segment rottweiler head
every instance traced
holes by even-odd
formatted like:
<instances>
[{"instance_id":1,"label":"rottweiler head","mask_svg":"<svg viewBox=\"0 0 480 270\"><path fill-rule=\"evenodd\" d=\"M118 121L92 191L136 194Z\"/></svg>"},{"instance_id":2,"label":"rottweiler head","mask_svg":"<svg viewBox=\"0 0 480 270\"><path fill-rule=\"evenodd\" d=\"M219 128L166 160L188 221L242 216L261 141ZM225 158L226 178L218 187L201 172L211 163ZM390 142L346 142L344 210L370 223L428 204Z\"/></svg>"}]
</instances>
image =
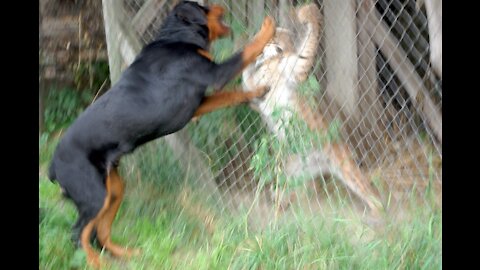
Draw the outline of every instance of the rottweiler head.
<instances>
[{"instance_id":1,"label":"rottweiler head","mask_svg":"<svg viewBox=\"0 0 480 270\"><path fill-rule=\"evenodd\" d=\"M183 24L194 28L205 29L207 33L206 37L209 43L230 33L230 28L223 21L225 10L223 7L218 5L202 6L195 2L191 1L182 1L173 8L172 12L175 17L183 23Z\"/></svg>"}]
</instances>

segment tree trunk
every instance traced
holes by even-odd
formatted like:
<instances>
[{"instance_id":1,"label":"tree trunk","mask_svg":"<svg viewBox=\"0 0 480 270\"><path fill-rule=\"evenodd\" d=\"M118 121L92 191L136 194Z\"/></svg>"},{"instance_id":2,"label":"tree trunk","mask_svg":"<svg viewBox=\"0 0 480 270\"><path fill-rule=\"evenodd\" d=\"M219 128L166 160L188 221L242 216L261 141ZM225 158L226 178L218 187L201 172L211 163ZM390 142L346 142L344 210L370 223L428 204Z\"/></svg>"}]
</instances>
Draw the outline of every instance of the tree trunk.
<instances>
[{"instance_id":1,"label":"tree trunk","mask_svg":"<svg viewBox=\"0 0 480 270\"><path fill-rule=\"evenodd\" d=\"M275 18L279 17L278 16L278 1L280 0L264 0L265 2L265 8L268 14L269 14ZM278 25L278 22L277 23Z\"/></svg>"},{"instance_id":2,"label":"tree trunk","mask_svg":"<svg viewBox=\"0 0 480 270\"><path fill-rule=\"evenodd\" d=\"M355 117L358 97L357 88L358 76L357 53L355 0L324 0L324 6L325 28L326 56L328 86L326 90L329 96L334 99L348 117Z\"/></svg>"},{"instance_id":3,"label":"tree trunk","mask_svg":"<svg viewBox=\"0 0 480 270\"><path fill-rule=\"evenodd\" d=\"M265 4L264 0L258 0L254 1L250 1L248 2L249 8L249 12L248 14L250 18L250 29L260 29L261 24L263 21L265 9Z\"/></svg>"},{"instance_id":4,"label":"tree trunk","mask_svg":"<svg viewBox=\"0 0 480 270\"><path fill-rule=\"evenodd\" d=\"M248 26L248 16L247 1L245 0L238 0L236 1L232 1L231 4L232 14L235 20L239 21L238 22L242 27L247 28Z\"/></svg>"},{"instance_id":5,"label":"tree trunk","mask_svg":"<svg viewBox=\"0 0 480 270\"><path fill-rule=\"evenodd\" d=\"M429 35L430 51L430 58L432 66L434 70L441 79L442 77L442 1L438 0L424 0L427 14Z\"/></svg>"},{"instance_id":6,"label":"tree trunk","mask_svg":"<svg viewBox=\"0 0 480 270\"><path fill-rule=\"evenodd\" d=\"M192 172L198 176L198 183L204 185L198 188L205 190L208 195L208 199L213 199L216 203L221 202L222 196L216 184L214 176L210 170L208 165L205 161L205 159L198 149L191 142L186 130L184 129L172 134L168 135L164 137L165 140L172 149L176 159L180 161L185 167L188 165L192 166Z\"/></svg>"},{"instance_id":7,"label":"tree trunk","mask_svg":"<svg viewBox=\"0 0 480 270\"><path fill-rule=\"evenodd\" d=\"M119 35L120 30L115 16L113 8L117 5L114 0L102 0L103 11L105 30L106 41L108 54L109 64L110 77L112 85L119 79L121 72L122 61L120 52L119 51L120 44Z\"/></svg>"},{"instance_id":8,"label":"tree trunk","mask_svg":"<svg viewBox=\"0 0 480 270\"><path fill-rule=\"evenodd\" d=\"M278 9L279 9L278 22L279 26L282 27L289 29L291 29L291 21L289 17L289 11L290 5L288 0L279 0Z\"/></svg>"}]
</instances>

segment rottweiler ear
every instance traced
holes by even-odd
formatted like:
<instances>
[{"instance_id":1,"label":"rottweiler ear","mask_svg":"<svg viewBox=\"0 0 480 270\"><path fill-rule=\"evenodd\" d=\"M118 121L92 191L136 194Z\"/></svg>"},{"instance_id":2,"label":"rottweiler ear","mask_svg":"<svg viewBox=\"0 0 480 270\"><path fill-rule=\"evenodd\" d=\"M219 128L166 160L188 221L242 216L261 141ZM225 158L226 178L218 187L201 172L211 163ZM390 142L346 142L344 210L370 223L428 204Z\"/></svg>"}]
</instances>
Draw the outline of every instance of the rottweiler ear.
<instances>
[{"instance_id":1,"label":"rottweiler ear","mask_svg":"<svg viewBox=\"0 0 480 270\"><path fill-rule=\"evenodd\" d=\"M206 14L202 11L198 10L194 10L185 8L180 8L182 9L177 10L176 14L175 14L178 19L188 24L207 25L207 21Z\"/></svg>"}]
</instances>

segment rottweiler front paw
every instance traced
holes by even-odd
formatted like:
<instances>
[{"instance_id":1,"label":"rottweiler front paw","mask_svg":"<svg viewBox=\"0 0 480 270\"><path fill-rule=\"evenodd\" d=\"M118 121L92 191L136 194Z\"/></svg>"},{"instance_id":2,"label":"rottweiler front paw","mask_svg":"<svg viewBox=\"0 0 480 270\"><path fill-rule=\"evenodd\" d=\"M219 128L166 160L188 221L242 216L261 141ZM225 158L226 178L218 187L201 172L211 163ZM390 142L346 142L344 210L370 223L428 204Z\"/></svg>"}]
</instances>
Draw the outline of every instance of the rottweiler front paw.
<instances>
[{"instance_id":1,"label":"rottweiler front paw","mask_svg":"<svg viewBox=\"0 0 480 270\"><path fill-rule=\"evenodd\" d=\"M276 24L272 17L268 16L264 19L264 20L261 28L257 35L258 39L266 44L266 43L272 39L275 34L276 30Z\"/></svg>"}]
</instances>

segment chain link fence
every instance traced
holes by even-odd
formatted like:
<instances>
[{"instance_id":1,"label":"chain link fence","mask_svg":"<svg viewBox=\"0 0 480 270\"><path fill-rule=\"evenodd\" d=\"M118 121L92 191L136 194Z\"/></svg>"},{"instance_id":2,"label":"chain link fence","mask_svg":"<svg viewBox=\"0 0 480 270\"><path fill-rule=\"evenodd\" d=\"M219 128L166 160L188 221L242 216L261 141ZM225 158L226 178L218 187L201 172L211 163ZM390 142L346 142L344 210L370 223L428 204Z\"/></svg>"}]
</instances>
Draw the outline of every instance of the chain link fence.
<instances>
[{"instance_id":1,"label":"chain link fence","mask_svg":"<svg viewBox=\"0 0 480 270\"><path fill-rule=\"evenodd\" d=\"M198 214L213 211L223 216L246 214L250 223L259 229L273 221L289 221L307 217L359 217L368 223L408 217L410 210L424 209L428 211L441 209L442 172L442 139L441 6L440 1L388 0L303 1L295 0L273 0L245 1L222 0L200 2L221 4L228 10L225 20L232 28L232 35L213 44L211 51L216 61L222 61L243 47L256 34L265 15L272 15L277 23L277 34L254 65L246 69L240 78L226 87L240 86L247 92L260 85L268 85L272 88L264 98L246 106L225 109L211 113L190 124L181 131L146 145L122 161L125 178L168 182L179 186L180 202L187 210L195 206ZM132 60L143 45L153 40L165 16L178 1L154 0L102 0L112 82L116 81L120 73ZM168 171L158 160L161 154L177 165L175 170ZM194 197L206 203L199 203Z\"/></svg>"}]
</instances>

